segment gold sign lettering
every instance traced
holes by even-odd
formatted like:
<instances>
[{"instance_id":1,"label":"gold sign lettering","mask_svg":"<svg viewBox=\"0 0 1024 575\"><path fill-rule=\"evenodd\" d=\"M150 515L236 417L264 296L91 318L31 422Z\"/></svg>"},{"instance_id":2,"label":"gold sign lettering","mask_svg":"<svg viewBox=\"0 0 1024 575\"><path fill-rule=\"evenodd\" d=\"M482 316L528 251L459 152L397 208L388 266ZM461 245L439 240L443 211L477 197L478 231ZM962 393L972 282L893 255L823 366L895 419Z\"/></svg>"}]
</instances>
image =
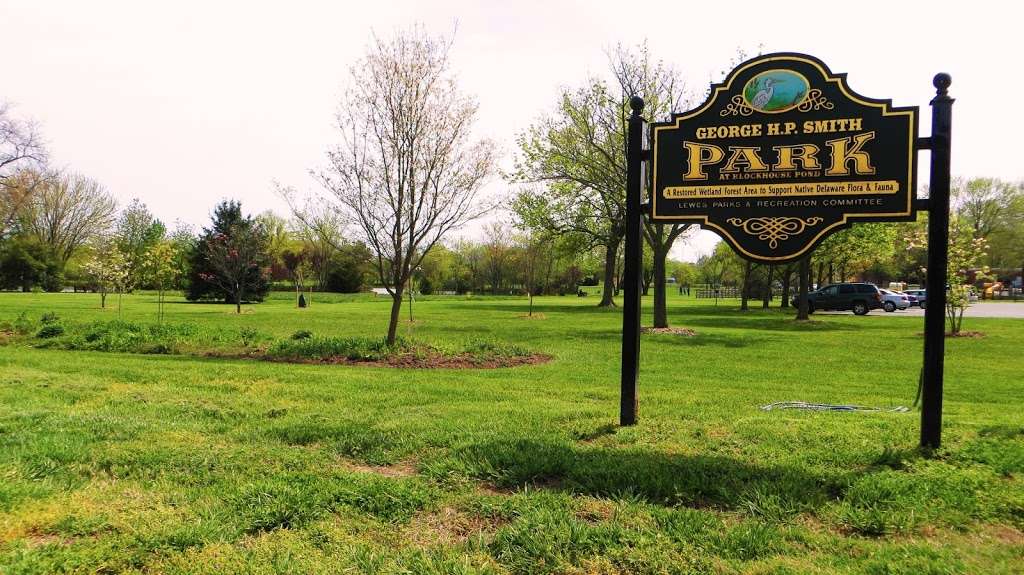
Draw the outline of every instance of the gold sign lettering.
<instances>
[{"instance_id":1,"label":"gold sign lettering","mask_svg":"<svg viewBox=\"0 0 1024 575\"><path fill-rule=\"evenodd\" d=\"M859 175L868 175L875 174L875 170L871 163L870 155L861 149L864 145L875 137L876 132L872 131L849 137L832 140L825 142L832 149L832 163L826 174L830 176L844 176L850 173L848 165L851 160L854 164L854 171Z\"/></svg>"},{"instance_id":2,"label":"gold sign lettering","mask_svg":"<svg viewBox=\"0 0 1024 575\"><path fill-rule=\"evenodd\" d=\"M716 164L722 160L725 154L723 149L717 146L709 144L703 144L684 141L683 144L689 155L688 165L690 169L683 175L684 179L691 180L702 180L707 179L707 175L702 168L706 165L711 165Z\"/></svg>"}]
</instances>

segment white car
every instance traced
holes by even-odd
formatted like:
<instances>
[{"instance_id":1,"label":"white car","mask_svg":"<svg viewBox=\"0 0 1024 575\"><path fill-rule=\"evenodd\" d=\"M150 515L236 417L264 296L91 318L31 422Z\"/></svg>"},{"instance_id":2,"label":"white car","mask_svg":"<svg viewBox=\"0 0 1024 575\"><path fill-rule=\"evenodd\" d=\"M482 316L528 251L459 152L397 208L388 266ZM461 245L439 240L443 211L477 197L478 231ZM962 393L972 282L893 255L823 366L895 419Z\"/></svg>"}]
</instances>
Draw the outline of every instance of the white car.
<instances>
[{"instance_id":1,"label":"white car","mask_svg":"<svg viewBox=\"0 0 1024 575\"><path fill-rule=\"evenodd\" d=\"M907 295L902 293L880 288L879 290L882 295L882 307L887 312L893 312L898 309L901 310L905 310L910 307L910 299Z\"/></svg>"}]
</instances>

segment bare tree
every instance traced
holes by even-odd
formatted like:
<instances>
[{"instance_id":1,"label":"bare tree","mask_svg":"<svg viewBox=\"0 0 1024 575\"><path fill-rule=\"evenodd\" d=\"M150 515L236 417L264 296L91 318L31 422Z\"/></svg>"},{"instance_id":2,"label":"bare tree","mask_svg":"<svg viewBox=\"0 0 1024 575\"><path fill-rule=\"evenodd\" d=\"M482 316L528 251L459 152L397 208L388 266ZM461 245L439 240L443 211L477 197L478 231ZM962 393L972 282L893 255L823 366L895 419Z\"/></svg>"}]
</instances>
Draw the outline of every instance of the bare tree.
<instances>
[{"instance_id":1,"label":"bare tree","mask_svg":"<svg viewBox=\"0 0 1024 575\"><path fill-rule=\"evenodd\" d=\"M304 257L313 277L313 284L321 290L326 289L331 259L346 245L345 232L346 225L345 219L332 203L324 203L321 198L308 198L301 200L298 193L292 188L275 184L277 194L286 201L293 216L291 231L306 244Z\"/></svg>"},{"instance_id":2,"label":"bare tree","mask_svg":"<svg viewBox=\"0 0 1024 575\"><path fill-rule=\"evenodd\" d=\"M47 156L40 134L35 123L19 120L13 117L9 105L0 102L0 238L3 237L27 205L37 189L46 179L45 165Z\"/></svg>"},{"instance_id":3,"label":"bare tree","mask_svg":"<svg viewBox=\"0 0 1024 575\"><path fill-rule=\"evenodd\" d=\"M39 189L47 183L52 174L40 167L32 166L26 166L7 176L0 184L0 239L18 231L19 221L23 224L26 213Z\"/></svg>"},{"instance_id":4,"label":"bare tree","mask_svg":"<svg viewBox=\"0 0 1024 575\"><path fill-rule=\"evenodd\" d=\"M34 164L38 165L45 164L47 156L40 133L34 123L15 119L11 113L9 104L0 103L0 185L19 167Z\"/></svg>"},{"instance_id":5,"label":"bare tree","mask_svg":"<svg viewBox=\"0 0 1024 575\"><path fill-rule=\"evenodd\" d=\"M315 175L333 197L334 205L372 250L379 279L393 299L387 338L388 345L394 343L404 290L420 261L445 234L486 213L488 207L479 201L480 189L495 169L496 151L491 141L470 139L477 106L473 100L461 94L449 69L449 41L428 35L417 27L386 40L374 37L365 56L350 69L351 81L336 119L343 141L328 153L330 167Z\"/></svg>"},{"instance_id":6,"label":"bare tree","mask_svg":"<svg viewBox=\"0 0 1024 575\"><path fill-rule=\"evenodd\" d=\"M25 229L51 248L62 264L66 264L78 248L91 238L108 231L112 224L117 205L116 200L96 181L77 174L60 174L50 178L36 191L25 216Z\"/></svg>"},{"instance_id":7,"label":"bare tree","mask_svg":"<svg viewBox=\"0 0 1024 575\"><path fill-rule=\"evenodd\" d=\"M499 294L504 286L505 276L509 266L509 261L512 256L512 244L510 240L510 232L502 222L496 221L490 223L484 227L486 240L484 246L486 256L485 263L489 280L491 284L491 293L495 295Z\"/></svg>"},{"instance_id":8,"label":"bare tree","mask_svg":"<svg viewBox=\"0 0 1024 575\"><path fill-rule=\"evenodd\" d=\"M518 236L517 243L522 252L524 282L529 299L529 307L528 316L533 317L534 296L539 290L541 283L541 275L545 264L550 268L553 259L548 249L553 240L549 234L526 231Z\"/></svg>"}]
</instances>

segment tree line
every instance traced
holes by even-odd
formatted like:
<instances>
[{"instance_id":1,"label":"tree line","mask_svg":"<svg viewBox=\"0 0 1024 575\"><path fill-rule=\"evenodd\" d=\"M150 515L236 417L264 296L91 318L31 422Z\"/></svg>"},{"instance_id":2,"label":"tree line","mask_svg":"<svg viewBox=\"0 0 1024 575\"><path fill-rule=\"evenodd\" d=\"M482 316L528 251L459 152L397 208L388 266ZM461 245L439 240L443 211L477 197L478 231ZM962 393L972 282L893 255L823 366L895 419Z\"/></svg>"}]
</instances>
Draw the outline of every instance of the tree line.
<instances>
[{"instance_id":1,"label":"tree line","mask_svg":"<svg viewBox=\"0 0 1024 575\"><path fill-rule=\"evenodd\" d=\"M610 48L606 73L590 75L552 95L552 105L516 137L511 170L499 170L497 145L473 131L478 108L475 98L463 93L448 60L452 41L415 27L385 37L374 37L351 69L335 120L337 143L326 151L324 165L311 171L319 189L301 192L287 185L275 185L291 212L284 218L274 214L244 215L239 202L225 201L214 208L209 226L197 232L178 224L172 232L138 200L121 209L100 184L80 174L49 168L37 127L0 106L0 288L57 290L66 285L99 291L103 296L142 287L185 292L188 299L240 303L261 300L275 283L295 289L297 304L310 300L309 290L358 291L370 285L383 287L392 299L387 341L393 342L404 293L575 294L579 285L601 285L597 306L614 306L621 279L625 210L626 130L632 96L644 98L646 121L660 121L691 107L694 99L678 70L651 55L646 45ZM742 308L759 294L766 303L776 290L786 293L817 284L848 279L923 281L924 252L917 239L925 222L902 224L861 224L831 236L799 264L762 267L741 261L723 244L693 265L670 260L671 248L696 230L688 224L645 224L644 292L653 291L654 327L667 327L666 295L670 277L683 284L736 285L742 289ZM1023 265L1024 194L1021 185L981 177L956 183L954 225L971 255L951 266L965 278L975 266L1010 273ZM479 241L458 240L454 232L489 214L499 214ZM500 175L508 186L504 198L489 197L484 187Z\"/></svg>"},{"instance_id":2,"label":"tree line","mask_svg":"<svg viewBox=\"0 0 1024 575\"><path fill-rule=\"evenodd\" d=\"M896 282L926 286L927 244L927 214L920 213L914 222L859 224L831 235L801 261L783 265L752 264L741 259L724 243L718 244L713 252L702 257L696 263L696 281L711 286L729 286L739 289L741 309L747 309L751 300L760 301L763 308L778 294L785 294L778 302L779 307L789 307L789 296L796 292L802 269L809 287L854 280L871 282L883 287ZM1019 289L1024 273L1024 183L1005 182L997 178L955 178L951 184L950 271L951 300L961 316L966 302L965 295L956 287L977 289L996 282Z\"/></svg>"}]
</instances>

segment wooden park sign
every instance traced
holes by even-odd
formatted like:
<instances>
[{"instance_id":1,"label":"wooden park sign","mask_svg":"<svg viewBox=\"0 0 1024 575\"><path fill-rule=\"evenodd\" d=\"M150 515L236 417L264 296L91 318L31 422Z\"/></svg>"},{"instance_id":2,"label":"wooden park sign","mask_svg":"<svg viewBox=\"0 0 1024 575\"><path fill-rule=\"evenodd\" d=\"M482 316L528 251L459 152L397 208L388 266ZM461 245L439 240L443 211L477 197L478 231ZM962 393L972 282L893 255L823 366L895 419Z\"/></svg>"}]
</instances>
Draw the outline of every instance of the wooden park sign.
<instances>
[{"instance_id":1,"label":"wooden park sign","mask_svg":"<svg viewBox=\"0 0 1024 575\"><path fill-rule=\"evenodd\" d=\"M949 74L935 75L931 138L918 138L918 107L894 107L890 101L860 96L848 86L845 74L833 74L822 61L804 54L778 53L758 57L738 65L721 84L713 85L706 102L694 110L673 115L668 122L650 125L650 149L644 149L643 99L633 96L627 138L626 218L620 424L634 424L637 416L636 384L639 367L640 267L642 259L642 216L654 223L695 223L720 235L739 255L754 262L775 264L808 257L813 248L830 234L858 222L914 220L918 209L929 212L927 287L928 291L922 383L921 446L939 447L943 377L945 289L947 265L952 97L948 96ZM916 199L917 151L931 150L929 199ZM649 199L644 204L641 189L647 184Z\"/></svg>"},{"instance_id":2,"label":"wooden park sign","mask_svg":"<svg viewBox=\"0 0 1024 575\"><path fill-rule=\"evenodd\" d=\"M738 254L756 262L779 263L799 259L830 233L857 221L887 221L913 219L916 171L917 107L894 108L889 101L869 99L850 90L843 75L833 75L821 61L805 55L779 54L754 59L733 70L723 83L713 88L706 103L693 111L674 115L671 122L651 126L653 180L650 219L656 222L694 222L721 235Z\"/></svg>"}]
</instances>

